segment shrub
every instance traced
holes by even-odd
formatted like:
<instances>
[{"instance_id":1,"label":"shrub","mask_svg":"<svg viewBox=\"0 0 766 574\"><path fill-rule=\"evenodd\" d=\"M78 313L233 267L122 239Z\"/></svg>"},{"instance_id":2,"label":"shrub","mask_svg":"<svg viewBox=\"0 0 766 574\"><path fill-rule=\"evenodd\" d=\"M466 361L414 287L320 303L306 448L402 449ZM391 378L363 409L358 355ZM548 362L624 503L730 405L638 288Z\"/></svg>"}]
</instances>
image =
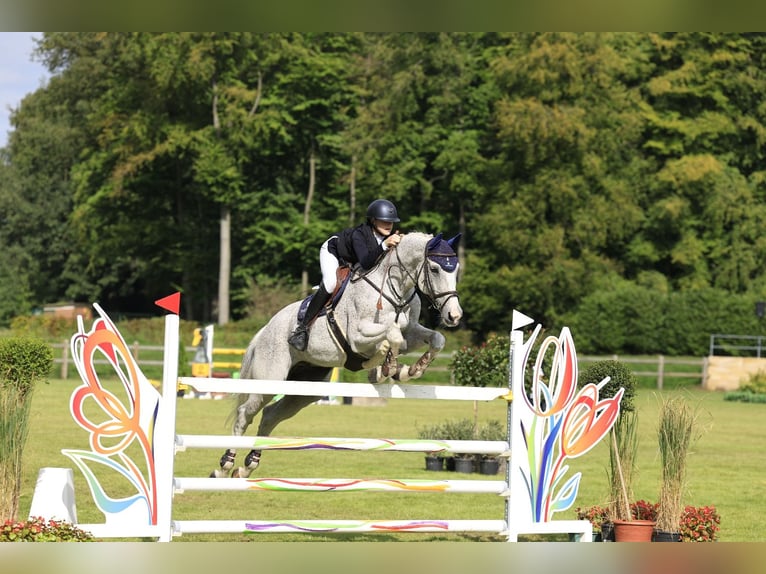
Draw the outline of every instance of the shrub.
<instances>
[{"instance_id":1,"label":"shrub","mask_svg":"<svg viewBox=\"0 0 766 574\"><path fill-rule=\"evenodd\" d=\"M754 373L750 373L746 381L741 382L740 387L737 391L728 392L724 394L724 400L729 401L734 401L754 403L766 403L766 371L760 370Z\"/></svg>"},{"instance_id":2,"label":"shrub","mask_svg":"<svg viewBox=\"0 0 766 574\"><path fill-rule=\"evenodd\" d=\"M581 388L588 384L600 385L608 376L609 380L600 388L599 397L610 398L615 396L621 388L625 389L620 404L620 413L610 432L610 447L609 452L610 460L608 475L613 517L622 520L629 520L630 502L633 496L632 484L636 470L635 465L638 445L637 422L637 415L634 404L635 389L637 385L637 378L624 363L613 360L601 360L593 363L581 372L578 378L578 387Z\"/></svg>"},{"instance_id":3,"label":"shrub","mask_svg":"<svg viewBox=\"0 0 766 574\"><path fill-rule=\"evenodd\" d=\"M510 342L508 337L501 337L492 335L481 345L472 347L464 346L455 353L451 363L451 367L454 377L455 383L462 386L487 387L507 387L509 379L509 350Z\"/></svg>"},{"instance_id":4,"label":"shrub","mask_svg":"<svg viewBox=\"0 0 766 574\"><path fill-rule=\"evenodd\" d=\"M634 401L635 391L638 381L634 373L623 362L612 360L601 360L593 363L580 372L578 379L578 389L590 383L597 385L608 376L610 379L599 392L600 398L610 398L616 395L620 387L625 389L620 405L621 413L635 410Z\"/></svg>"},{"instance_id":5,"label":"shrub","mask_svg":"<svg viewBox=\"0 0 766 574\"><path fill-rule=\"evenodd\" d=\"M499 420L495 419L494 420L490 420L480 426L477 433L478 440L489 441L502 441L507 439L507 434L506 425Z\"/></svg>"},{"instance_id":6,"label":"shrub","mask_svg":"<svg viewBox=\"0 0 766 574\"><path fill-rule=\"evenodd\" d=\"M441 427L443 434L441 438L444 440L475 440L475 425L473 421L467 418L455 419L446 420Z\"/></svg>"},{"instance_id":7,"label":"shrub","mask_svg":"<svg viewBox=\"0 0 766 574\"><path fill-rule=\"evenodd\" d=\"M34 517L26 521L16 521L6 520L0 529L0 542L83 542L95 540L89 532L84 531L65 521L46 520L40 517Z\"/></svg>"},{"instance_id":8,"label":"shrub","mask_svg":"<svg viewBox=\"0 0 766 574\"><path fill-rule=\"evenodd\" d=\"M418 438L425 440L446 440L446 435L443 424L434 424L418 428ZM441 456L446 456L446 453L442 451L436 451Z\"/></svg>"},{"instance_id":9,"label":"shrub","mask_svg":"<svg viewBox=\"0 0 766 574\"><path fill-rule=\"evenodd\" d=\"M36 381L47 378L50 372L53 362L53 355L51 347L42 340L18 337L12 337L0 340L0 387L7 388L13 387L20 392L24 393L28 392Z\"/></svg>"},{"instance_id":10,"label":"shrub","mask_svg":"<svg viewBox=\"0 0 766 574\"><path fill-rule=\"evenodd\" d=\"M751 373L748 377L747 381L740 385L740 391L755 394L766 394L766 371L760 370L755 373Z\"/></svg>"},{"instance_id":11,"label":"shrub","mask_svg":"<svg viewBox=\"0 0 766 574\"><path fill-rule=\"evenodd\" d=\"M726 401L736 401L750 403L755 403L759 404L766 403L766 394L757 394L749 392L734 391L736 392L728 392L724 394L723 399Z\"/></svg>"},{"instance_id":12,"label":"shrub","mask_svg":"<svg viewBox=\"0 0 766 574\"><path fill-rule=\"evenodd\" d=\"M44 338L50 338L58 340L68 340L77 327L76 319L74 318L57 316L49 313L45 313L38 315L19 315L13 318L10 323L10 327L14 334L18 336Z\"/></svg>"},{"instance_id":13,"label":"shrub","mask_svg":"<svg viewBox=\"0 0 766 574\"><path fill-rule=\"evenodd\" d=\"M578 507L575 509L576 515L579 520L587 520L591 522L595 531L600 530L602 524L611 522L613 518L611 514L611 510L609 506L594 505L586 508ZM647 520L654 521L656 518L658 505L644 500L640 500L630 503L631 515L634 520Z\"/></svg>"}]
</instances>

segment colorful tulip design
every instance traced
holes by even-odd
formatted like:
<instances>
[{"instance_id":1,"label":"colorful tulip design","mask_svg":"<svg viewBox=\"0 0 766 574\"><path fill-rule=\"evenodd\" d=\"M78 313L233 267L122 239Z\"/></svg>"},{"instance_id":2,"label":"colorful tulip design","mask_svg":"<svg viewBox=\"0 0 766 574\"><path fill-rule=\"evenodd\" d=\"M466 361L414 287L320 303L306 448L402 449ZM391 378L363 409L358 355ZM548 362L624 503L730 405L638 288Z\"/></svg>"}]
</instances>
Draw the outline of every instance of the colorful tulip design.
<instances>
[{"instance_id":1,"label":"colorful tulip design","mask_svg":"<svg viewBox=\"0 0 766 574\"><path fill-rule=\"evenodd\" d=\"M70 342L73 361L84 383L73 391L70 401L70 411L76 423L89 433L90 450L62 450L84 474L96 505L111 524L121 519L153 525L157 524L157 502L156 471L153 454L153 436L158 414L160 394L144 376L114 324L98 305L93 305L99 315L89 332L84 331L82 319L78 319L78 332L73 335ZM102 466L117 472L124 477L130 485L128 496L109 496L97 478ZM107 377L103 376L104 369L97 370L96 360L105 358L112 370Z\"/></svg>"},{"instance_id":2,"label":"colorful tulip design","mask_svg":"<svg viewBox=\"0 0 766 574\"><path fill-rule=\"evenodd\" d=\"M599 399L599 388L607 381L602 381L600 385L588 384L577 390L577 361L574 343L569 330L565 327L558 338L551 336L544 339L539 348L532 371L531 394L522 393L523 401L514 412L518 416L526 448L526 461L519 468L529 495L533 522L549 521L554 513L566 510L574 503L579 488L581 472L565 479L569 467L564 461L583 455L594 447L611 429L619 413L622 388L613 398ZM539 332L538 327L526 344L525 368L528 363L529 352ZM550 373L546 376L544 365L549 359Z\"/></svg>"}]
</instances>

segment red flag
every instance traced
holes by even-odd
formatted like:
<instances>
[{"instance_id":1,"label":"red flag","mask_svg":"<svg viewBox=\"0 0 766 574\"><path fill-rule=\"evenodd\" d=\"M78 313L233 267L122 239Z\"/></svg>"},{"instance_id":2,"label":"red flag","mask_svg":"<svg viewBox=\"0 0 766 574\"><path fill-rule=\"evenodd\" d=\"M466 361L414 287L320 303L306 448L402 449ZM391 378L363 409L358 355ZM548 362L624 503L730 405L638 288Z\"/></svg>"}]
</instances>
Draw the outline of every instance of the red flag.
<instances>
[{"instance_id":1,"label":"red flag","mask_svg":"<svg viewBox=\"0 0 766 574\"><path fill-rule=\"evenodd\" d=\"M156 305L164 309L169 311L174 314L179 314L180 306L180 291L173 294L157 300L155 302Z\"/></svg>"}]
</instances>

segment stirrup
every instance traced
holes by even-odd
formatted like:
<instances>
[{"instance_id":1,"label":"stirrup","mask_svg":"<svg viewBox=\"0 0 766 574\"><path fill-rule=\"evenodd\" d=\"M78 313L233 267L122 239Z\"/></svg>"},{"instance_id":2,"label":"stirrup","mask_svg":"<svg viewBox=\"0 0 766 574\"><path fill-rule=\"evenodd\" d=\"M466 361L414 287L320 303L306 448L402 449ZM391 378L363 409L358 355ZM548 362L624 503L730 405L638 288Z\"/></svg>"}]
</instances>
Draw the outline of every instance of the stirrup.
<instances>
[{"instance_id":1,"label":"stirrup","mask_svg":"<svg viewBox=\"0 0 766 574\"><path fill-rule=\"evenodd\" d=\"M308 331L306 325L299 325L288 338L288 342L291 346L300 351L305 351L307 347L308 339Z\"/></svg>"}]
</instances>

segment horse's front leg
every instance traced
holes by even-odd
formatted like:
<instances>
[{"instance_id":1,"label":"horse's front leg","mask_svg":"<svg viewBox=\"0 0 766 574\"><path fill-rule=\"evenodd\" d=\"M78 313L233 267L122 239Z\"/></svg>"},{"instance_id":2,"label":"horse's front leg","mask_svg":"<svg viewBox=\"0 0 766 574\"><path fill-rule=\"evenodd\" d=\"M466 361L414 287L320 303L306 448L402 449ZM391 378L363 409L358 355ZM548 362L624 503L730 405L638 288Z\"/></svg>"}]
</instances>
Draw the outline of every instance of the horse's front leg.
<instances>
[{"instance_id":1,"label":"horse's front leg","mask_svg":"<svg viewBox=\"0 0 766 574\"><path fill-rule=\"evenodd\" d=\"M386 333L386 338L378 345L376 356L384 352L384 361L378 366L369 370L368 375L368 381L374 384L379 384L390 378L395 380L399 380L403 365L399 365L398 358L401 348L404 343L404 339L401 330L396 323ZM363 364L366 368L367 363Z\"/></svg>"},{"instance_id":2,"label":"horse's front leg","mask_svg":"<svg viewBox=\"0 0 766 574\"><path fill-rule=\"evenodd\" d=\"M411 349L421 347L424 343L428 345L428 349L423 354L416 362L407 369L399 374L399 380L404 381L421 377L424 372L433 361L438 353L445 347L446 340L441 333L426 328L419 324L415 323L405 334L406 349Z\"/></svg>"},{"instance_id":3,"label":"horse's front leg","mask_svg":"<svg viewBox=\"0 0 766 574\"><path fill-rule=\"evenodd\" d=\"M390 344L387 340L383 340L376 348L374 353L370 359L362 363L362 368L365 369L373 370L380 365L387 359L390 349Z\"/></svg>"}]
</instances>

